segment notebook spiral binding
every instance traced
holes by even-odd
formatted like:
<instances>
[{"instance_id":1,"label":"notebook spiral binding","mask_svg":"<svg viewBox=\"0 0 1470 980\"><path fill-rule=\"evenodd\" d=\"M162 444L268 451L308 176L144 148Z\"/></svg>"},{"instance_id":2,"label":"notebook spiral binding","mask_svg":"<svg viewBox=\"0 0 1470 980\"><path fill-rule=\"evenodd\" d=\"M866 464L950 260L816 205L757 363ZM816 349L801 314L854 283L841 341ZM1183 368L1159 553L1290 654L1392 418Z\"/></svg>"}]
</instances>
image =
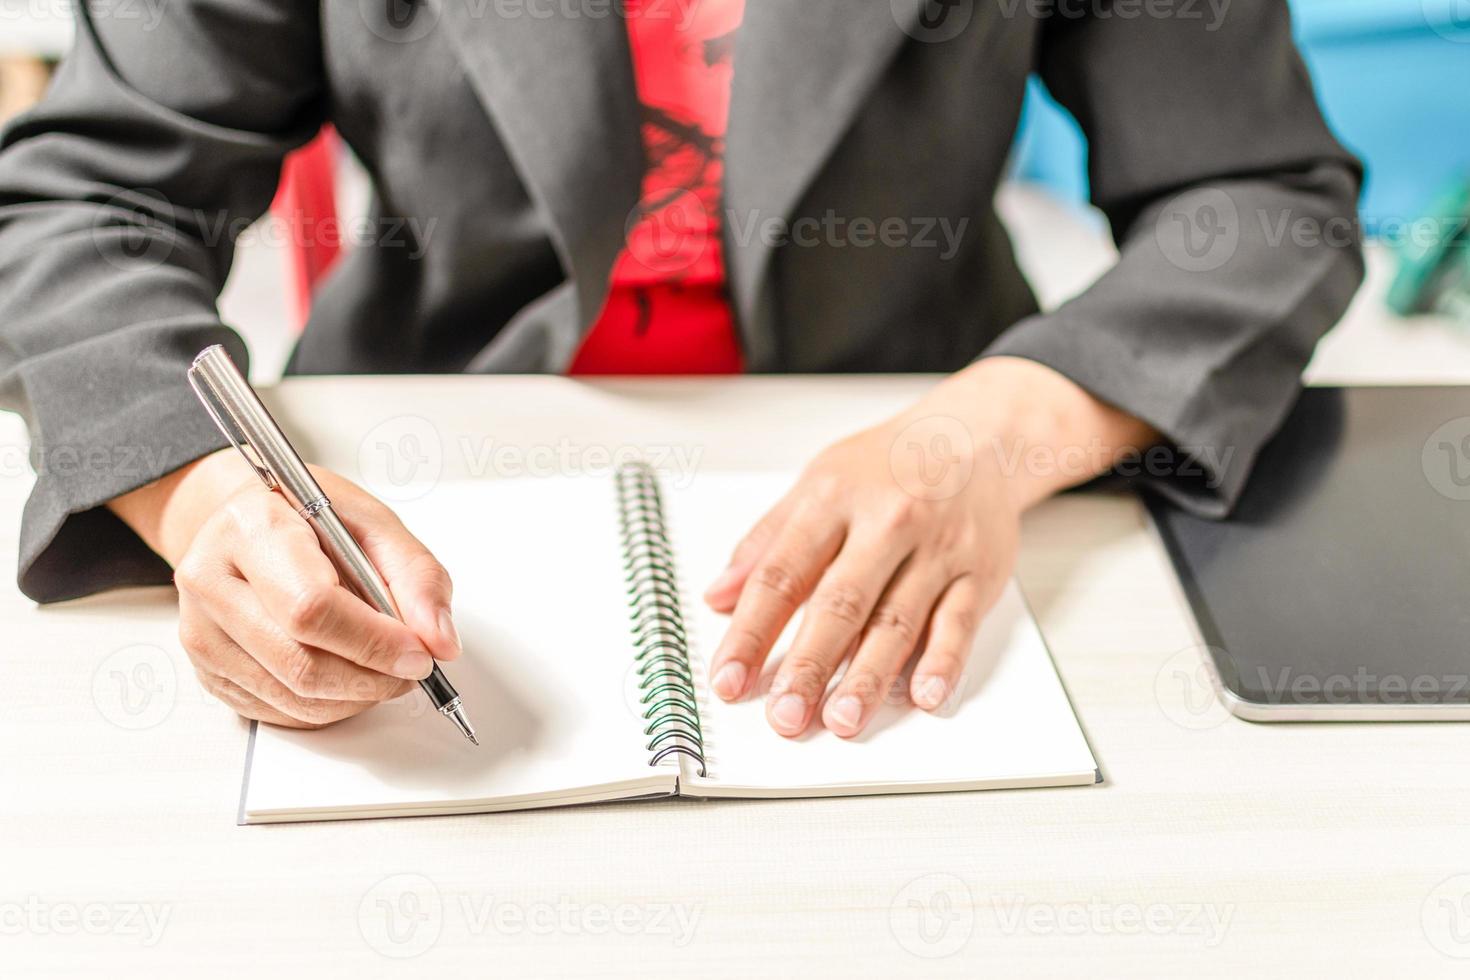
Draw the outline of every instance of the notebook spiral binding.
<instances>
[{"instance_id":1,"label":"notebook spiral binding","mask_svg":"<svg viewBox=\"0 0 1470 980\"><path fill-rule=\"evenodd\" d=\"M647 725L643 733L649 737L650 767L673 755L682 754L698 763L700 776L706 776L705 749L674 558L666 528L657 475L646 463L636 462L619 467L615 479L622 541L623 563L635 655L639 702Z\"/></svg>"}]
</instances>

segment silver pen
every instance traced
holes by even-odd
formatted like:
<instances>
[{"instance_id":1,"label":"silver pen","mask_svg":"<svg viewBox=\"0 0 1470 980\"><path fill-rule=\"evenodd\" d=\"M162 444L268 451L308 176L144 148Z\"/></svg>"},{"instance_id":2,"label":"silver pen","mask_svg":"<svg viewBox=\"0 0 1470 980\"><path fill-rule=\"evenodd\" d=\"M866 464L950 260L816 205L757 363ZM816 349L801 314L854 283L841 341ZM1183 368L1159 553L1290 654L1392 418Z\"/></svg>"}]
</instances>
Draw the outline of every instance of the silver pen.
<instances>
[{"instance_id":1,"label":"silver pen","mask_svg":"<svg viewBox=\"0 0 1470 980\"><path fill-rule=\"evenodd\" d=\"M402 621L385 581L334 510L328 498L222 345L214 345L199 353L187 373L189 383L221 431L240 452L270 490L280 490L290 504L308 521L346 586L379 611ZM436 662L430 675L418 682L437 710L456 725L467 740L479 744L458 694Z\"/></svg>"}]
</instances>

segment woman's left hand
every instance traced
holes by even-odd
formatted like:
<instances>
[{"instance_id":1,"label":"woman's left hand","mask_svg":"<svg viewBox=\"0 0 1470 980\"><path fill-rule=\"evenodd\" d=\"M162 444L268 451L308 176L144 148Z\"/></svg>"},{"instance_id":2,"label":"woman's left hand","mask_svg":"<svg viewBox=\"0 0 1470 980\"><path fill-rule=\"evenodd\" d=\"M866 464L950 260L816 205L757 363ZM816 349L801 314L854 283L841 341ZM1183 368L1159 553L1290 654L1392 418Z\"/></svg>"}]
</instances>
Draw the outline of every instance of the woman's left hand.
<instances>
[{"instance_id":1,"label":"woman's left hand","mask_svg":"<svg viewBox=\"0 0 1470 980\"><path fill-rule=\"evenodd\" d=\"M728 568L708 590L705 599L715 610L734 614L711 664L712 688L727 701L747 694L789 620L805 604L801 625L773 680L765 711L772 727L785 736L800 735L820 708L824 726L846 738L860 733L892 692L905 664L920 651L907 691L914 704L931 711L944 705L958 686L981 618L996 601L1014 569L1022 511L1053 492L1105 470L1121 450L1146 445L1153 433L1146 426L1093 398L1061 375L1034 362L994 357L953 375L909 411L827 448L808 466L790 492L765 515L737 547ZM1056 450L1090 441L1118 448L1094 451L1095 461L1066 467L1036 465L1036 445ZM850 660L831 696L825 694L835 671Z\"/></svg>"}]
</instances>

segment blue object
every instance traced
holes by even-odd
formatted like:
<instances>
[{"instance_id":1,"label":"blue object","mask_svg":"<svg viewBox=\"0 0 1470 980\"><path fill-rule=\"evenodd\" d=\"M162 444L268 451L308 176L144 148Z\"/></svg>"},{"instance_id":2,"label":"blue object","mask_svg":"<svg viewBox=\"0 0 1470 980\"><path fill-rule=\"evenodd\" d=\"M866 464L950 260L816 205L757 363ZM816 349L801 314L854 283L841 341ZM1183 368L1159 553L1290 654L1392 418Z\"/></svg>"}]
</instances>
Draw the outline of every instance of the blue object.
<instances>
[{"instance_id":1,"label":"blue object","mask_svg":"<svg viewBox=\"0 0 1470 980\"><path fill-rule=\"evenodd\" d=\"M1405 234L1397 243L1399 267L1385 300L1390 309L1403 316L1436 311L1456 318L1470 327L1470 175L1463 183L1446 191L1428 211L1434 218L1423 230L1429 234Z\"/></svg>"},{"instance_id":2,"label":"blue object","mask_svg":"<svg viewBox=\"0 0 1470 980\"><path fill-rule=\"evenodd\" d=\"M1340 139L1366 162L1368 170L1361 209L1368 232L1414 220L1451 179L1470 170L1470 0L1292 0L1295 31L1329 122ZM1085 140L1074 120L1050 98L1042 84L1033 78L1025 105L1015 153L1016 176L1045 185L1066 200L1085 201L1087 192Z\"/></svg>"},{"instance_id":3,"label":"blue object","mask_svg":"<svg viewBox=\"0 0 1470 980\"><path fill-rule=\"evenodd\" d=\"M1086 202L1088 195L1087 156L1085 139L1075 119L1053 99L1040 79L1034 75L1029 79L1013 154L1014 175L1021 179L1043 185L1065 201Z\"/></svg>"}]
</instances>

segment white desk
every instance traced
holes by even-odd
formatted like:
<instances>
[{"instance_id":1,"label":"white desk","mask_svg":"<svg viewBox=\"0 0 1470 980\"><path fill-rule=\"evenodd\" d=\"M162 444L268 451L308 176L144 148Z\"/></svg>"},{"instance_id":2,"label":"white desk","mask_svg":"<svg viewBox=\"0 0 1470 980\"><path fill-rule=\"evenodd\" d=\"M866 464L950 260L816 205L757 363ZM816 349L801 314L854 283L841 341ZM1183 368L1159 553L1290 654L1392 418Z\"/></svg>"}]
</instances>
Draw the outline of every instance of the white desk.
<instances>
[{"instance_id":1,"label":"white desk","mask_svg":"<svg viewBox=\"0 0 1470 980\"><path fill-rule=\"evenodd\" d=\"M57 59L70 48L74 31L73 4L80 0L0 0L0 55L30 55ZM157 15L145 3L138 2L129 14L126 3L119 3L115 9L119 16L148 20Z\"/></svg>"},{"instance_id":2,"label":"white desk","mask_svg":"<svg viewBox=\"0 0 1470 980\"><path fill-rule=\"evenodd\" d=\"M1190 626L1168 568L1133 499L1077 496L1048 503L1028 519L1020 574L1107 777L1094 788L791 802L633 804L507 815L248 828L234 826L246 727L200 693L174 637L174 605L167 590L111 594L40 611L8 586L0 590L0 968L6 976L516 976L555 974L893 977L903 972L953 976L1159 975L1463 975L1470 933L1453 931L1439 900L1470 896L1470 729L1456 725L1262 727L1227 718L1205 698ZM583 386L562 379L293 380L272 398L292 426L317 417L308 439L315 457L352 475L363 440L399 432L407 415L432 420L449 474L465 466L458 440L489 435L518 446L680 444L710 467L793 467L831 438L894 411L926 386L925 379L776 380ZM0 462L0 567L13 567L16 520L27 485L11 451ZM140 645L153 677L128 671ZM932 913L923 932L913 902Z\"/></svg>"}]
</instances>

